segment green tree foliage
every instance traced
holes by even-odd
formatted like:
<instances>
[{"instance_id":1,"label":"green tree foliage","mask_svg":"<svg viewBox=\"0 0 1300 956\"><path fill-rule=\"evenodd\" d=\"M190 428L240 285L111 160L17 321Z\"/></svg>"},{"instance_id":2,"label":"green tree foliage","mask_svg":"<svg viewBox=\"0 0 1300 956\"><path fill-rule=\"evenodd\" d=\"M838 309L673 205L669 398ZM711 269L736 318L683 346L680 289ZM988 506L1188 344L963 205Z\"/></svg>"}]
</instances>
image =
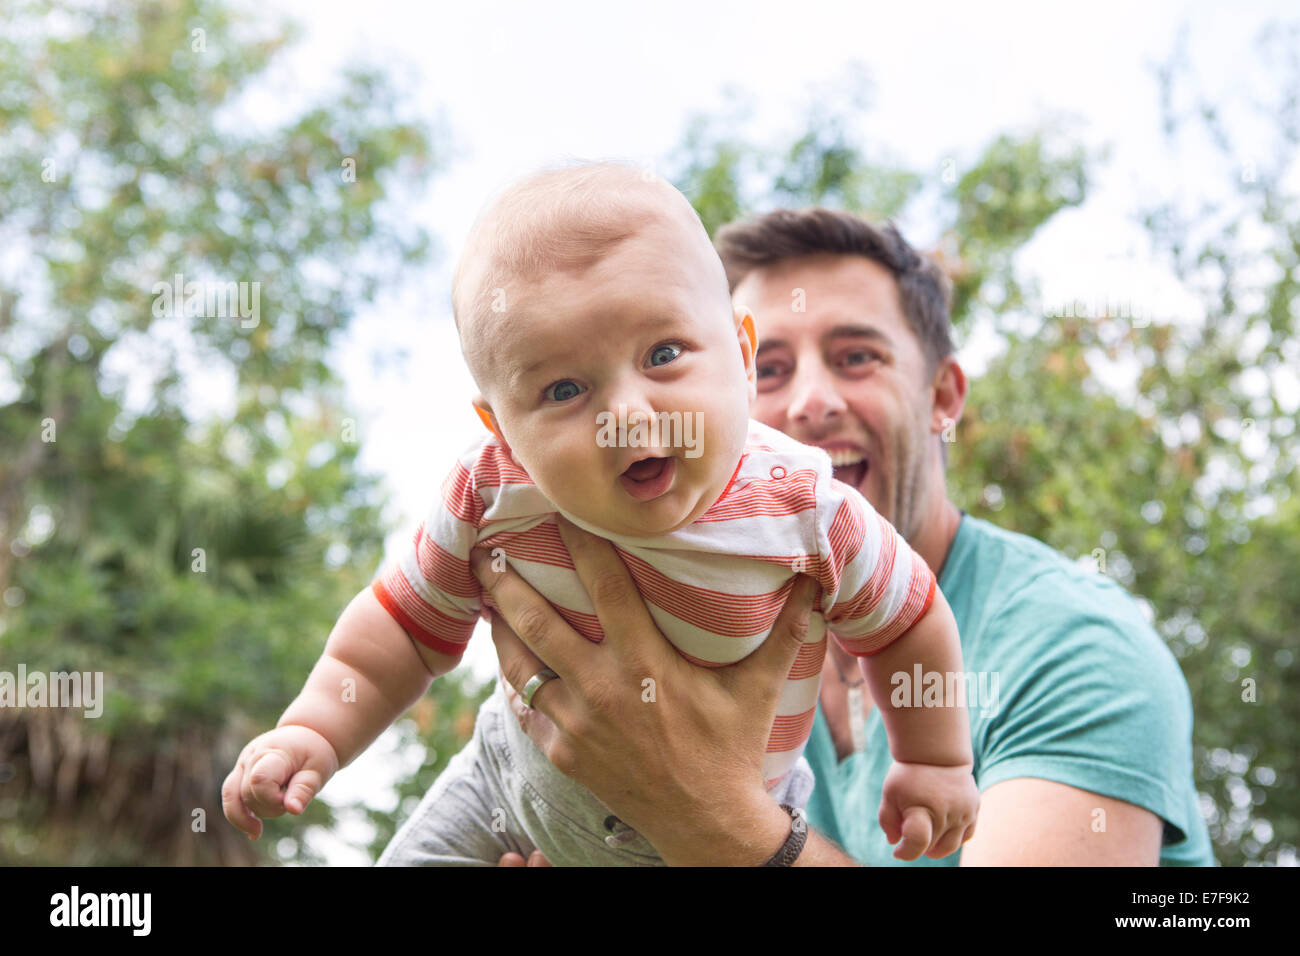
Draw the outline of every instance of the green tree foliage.
<instances>
[{"instance_id":1,"label":"green tree foliage","mask_svg":"<svg viewBox=\"0 0 1300 956\"><path fill-rule=\"evenodd\" d=\"M1218 858L1223 865L1274 861L1300 844L1300 793L1294 728L1299 725L1300 516L1295 415L1281 400L1280 369L1299 369L1300 197L1294 190L1300 123L1300 33L1289 29L1261 45L1263 58L1274 61L1275 99L1254 116L1277 131L1270 162L1252 163L1246 176L1219 111L1202 101L1178 109L1186 71L1177 59L1160 73L1172 164L1207 138L1223 155L1220 197L1188 210L1185 196L1133 212L1146 224L1152 248L1201 308L1146 319L1147 303L1096 313L1043 302L1033 277L1019 274L1016 254L1054 215L1087 199L1091 170L1106 158L1074 144L1058 124L997 136L962 170L914 171L885 162L862 143L870 127L860 97L838 115L810 110L810 127L789 150L744 144L745 113L692 119L672 173L711 231L735 217L780 206L831 205L887 219L938 191L935 255L954 281L953 321L960 339L978 324L995 330L1003 349L973 387L950 453L949 488L955 501L974 514L1041 539L1095 571L1112 575L1141 598L1185 671L1195 708L1195 773ZM1132 387L1117 392L1107 369L1129 368Z\"/></svg>"},{"instance_id":2,"label":"green tree foliage","mask_svg":"<svg viewBox=\"0 0 1300 956\"><path fill-rule=\"evenodd\" d=\"M290 817L268 823L267 838L252 844L224 820L219 787L244 742L271 726L300 688L339 612L375 571L381 556L383 495L356 463L359 439L327 362L328 350L361 304L428 257L428 238L391 209L402 188L414 188L435 169L434 146L423 124L398 121L399 100L381 73L349 71L329 98L270 129L248 123L239 98L259 83L270 84L293 29L250 30L251 17L209 0L133 4L7 4L0 50L0 235L20 259L6 258L0 283L0 593L4 595L0 663L5 670L103 671L106 703L98 720L67 709L0 709L0 862L97 864L248 863L266 859L315 859L301 843L304 822ZM161 302L158 285L182 282L223 283L257 283L259 315ZM474 710L455 682L441 681L427 703L452 716ZM447 737L468 732L463 718L442 729L425 775L456 750ZM329 827L333 811L315 800L304 821ZM205 390L210 382L236 399L226 411Z\"/></svg>"}]
</instances>

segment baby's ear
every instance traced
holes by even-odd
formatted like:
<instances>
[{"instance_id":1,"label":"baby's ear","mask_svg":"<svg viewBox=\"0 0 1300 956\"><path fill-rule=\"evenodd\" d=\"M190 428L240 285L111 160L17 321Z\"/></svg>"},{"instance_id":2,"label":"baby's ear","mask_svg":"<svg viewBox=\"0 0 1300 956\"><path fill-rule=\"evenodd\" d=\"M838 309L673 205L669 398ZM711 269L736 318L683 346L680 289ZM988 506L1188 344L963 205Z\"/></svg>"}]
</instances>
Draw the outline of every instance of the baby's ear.
<instances>
[{"instance_id":1,"label":"baby's ear","mask_svg":"<svg viewBox=\"0 0 1300 956\"><path fill-rule=\"evenodd\" d=\"M752 313L745 306L735 305L734 312L737 336L747 373L750 404L756 399L756 355L758 347L758 339Z\"/></svg>"},{"instance_id":2,"label":"baby's ear","mask_svg":"<svg viewBox=\"0 0 1300 956\"><path fill-rule=\"evenodd\" d=\"M485 398L480 394L473 399L472 403L478 416L484 425L508 451L509 447L498 425L490 406Z\"/></svg>"}]
</instances>

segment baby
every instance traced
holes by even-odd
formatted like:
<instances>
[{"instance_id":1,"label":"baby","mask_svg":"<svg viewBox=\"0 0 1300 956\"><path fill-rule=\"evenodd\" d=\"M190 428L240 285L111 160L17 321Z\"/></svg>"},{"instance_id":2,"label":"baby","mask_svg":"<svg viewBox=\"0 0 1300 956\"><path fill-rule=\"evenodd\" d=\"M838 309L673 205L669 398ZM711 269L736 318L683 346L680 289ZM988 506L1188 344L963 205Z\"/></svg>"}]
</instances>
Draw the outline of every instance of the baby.
<instances>
[{"instance_id":1,"label":"baby","mask_svg":"<svg viewBox=\"0 0 1300 956\"><path fill-rule=\"evenodd\" d=\"M920 809L932 818L931 850L958 848L978 806L965 708L887 706L891 674L961 670L956 624L928 566L857 491L833 479L829 457L747 417L755 391L756 332L748 310L731 304L722 264L693 208L670 183L621 163L593 163L542 171L513 184L478 217L455 275L453 307L465 357L481 393L473 403L491 434L462 454L412 543L343 613L304 689L273 729L248 743L222 789L226 816L255 839L266 816L300 812L338 768L347 764L460 660L482 607L483 593L467 562L471 547L482 546L541 593L578 632L599 643L603 633L554 522L556 513L615 544L658 627L688 661L718 667L742 659L763 643L800 572L822 586L803 648L787 678L763 764L764 784L783 805L801 807L812 789L811 772L801 755L815 717L827 627L858 659L882 709L894 762L880 810L897 821ZM503 853L542 850L554 865L659 864L652 846L546 760L508 714L500 687L480 712L472 744L456 756L425 798L416 860L430 863L495 865ZM627 691L659 707L652 677ZM416 838L410 821L393 844Z\"/></svg>"}]
</instances>

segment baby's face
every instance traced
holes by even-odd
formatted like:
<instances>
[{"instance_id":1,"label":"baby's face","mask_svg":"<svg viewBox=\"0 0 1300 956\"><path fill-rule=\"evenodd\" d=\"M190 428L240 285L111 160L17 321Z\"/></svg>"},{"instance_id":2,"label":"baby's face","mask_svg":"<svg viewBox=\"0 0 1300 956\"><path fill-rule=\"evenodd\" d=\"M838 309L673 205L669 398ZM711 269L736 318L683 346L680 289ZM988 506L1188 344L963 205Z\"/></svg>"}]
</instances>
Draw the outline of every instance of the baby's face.
<instances>
[{"instance_id":1,"label":"baby's face","mask_svg":"<svg viewBox=\"0 0 1300 956\"><path fill-rule=\"evenodd\" d=\"M753 381L752 339L740 322L747 313L732 309L719 276L678 227L657 220L646 225L585 273L555 274L515 289L503 315L489 317L477 334L483 337L483 354L493 356L483 395L474 403L492 415L513 456L548 497L563 510L606 531L631 536L663 535L689 524L710 507L729 482L744 446Z\"/></svg>"}]
</instances>

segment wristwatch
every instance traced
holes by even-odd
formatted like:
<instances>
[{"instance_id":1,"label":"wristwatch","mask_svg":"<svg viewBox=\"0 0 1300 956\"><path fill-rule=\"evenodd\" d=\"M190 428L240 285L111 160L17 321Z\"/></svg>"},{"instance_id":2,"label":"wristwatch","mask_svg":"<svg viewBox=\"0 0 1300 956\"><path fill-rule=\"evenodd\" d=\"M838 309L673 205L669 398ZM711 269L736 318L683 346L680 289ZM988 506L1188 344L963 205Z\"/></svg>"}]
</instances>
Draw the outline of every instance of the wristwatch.
<instances>
[{"instance_id":1,"label":"wristwatch","mask_svg":"<svg viewBox=\"0 0 1300 956\"><path fill-rule=\"evenodd\" d=\"M763 867L790 867L800 855L807 838L808 829L806 817L802 809L787 805L782 803L781 808L791 816L791 831L784 843L774 856L764 863Z\"/></svg>"}]
</instances>

